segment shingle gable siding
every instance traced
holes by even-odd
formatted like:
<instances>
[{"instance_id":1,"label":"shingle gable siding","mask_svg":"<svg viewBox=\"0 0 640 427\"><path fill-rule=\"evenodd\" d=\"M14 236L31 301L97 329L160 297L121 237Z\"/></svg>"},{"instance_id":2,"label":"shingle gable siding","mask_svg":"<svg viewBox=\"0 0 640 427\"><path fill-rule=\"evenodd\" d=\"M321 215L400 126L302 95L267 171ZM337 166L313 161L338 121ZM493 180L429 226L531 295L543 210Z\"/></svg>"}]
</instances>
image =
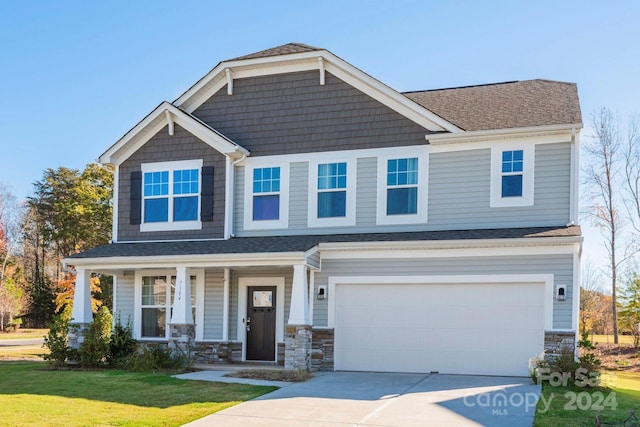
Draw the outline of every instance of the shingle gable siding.
<instances>
[{"instance_id":1,"label":"shingle gable siding","mask_svg":"<svg viewBox=\"0 0 640 427\"><path fill-rule=\"evenodd\" d=\"M225 157L221 154L176 124L174 134L170 136L166 127L161 130L129 158L120 165L119 172L118 201L118 241L159 240L198 238L220 238L224 237L225 175ZM149 232L140 232L140 225L130 225L130 175L132 171L139 171L141 163L150 163L194 159L203 159L203 166L214 166L214 190L213 211L214 217L213 221L202 221L202 230Z\"/></svg>"},{"instance_id":2,"label":"shingle gable siding","mask_svg":"<svg viewBox=\"0 0 640 427\"><path fill-rule=\"evenodd\" d=\"M427 130L327 72L325 86L320 85L318 71L308 71L234 80L233 95L228 95L226 85L195 111L194 115L232 140L250 151L252 157L284 154L358 149L425 144Z\"/></svg>"}]
</instances>

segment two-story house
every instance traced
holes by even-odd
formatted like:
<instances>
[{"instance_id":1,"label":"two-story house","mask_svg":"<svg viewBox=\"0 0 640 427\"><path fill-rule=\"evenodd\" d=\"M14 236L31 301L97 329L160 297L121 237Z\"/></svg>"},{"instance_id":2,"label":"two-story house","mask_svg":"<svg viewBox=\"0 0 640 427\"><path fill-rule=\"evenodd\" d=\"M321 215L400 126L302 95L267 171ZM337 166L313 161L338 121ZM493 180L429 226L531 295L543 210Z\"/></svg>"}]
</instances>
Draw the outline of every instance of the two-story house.
<instances>
[{"instance_id":1,"label":"two-story house","mask_svg":"<svg viewBox=\"0 0 640 427\"><path fill-rule=\"evenodd\" d=\"M401 94L326 50L294 43L222 62L172 103L163 102L100 157L100 162L115 166L113 243L65 259L78 271L72 320L82 327L92 321L88 282L92 273L106 273L114 277L114 313L123 323L131 322L136 339L192 349L200 362L260 361L285 364L287 368L512 375L528 375L528 360L544 350L575 343L578 310L581 234L578 225L578 153L581 116L575 84L544 80L519 81Z\"/></svg>"}]
</instances>

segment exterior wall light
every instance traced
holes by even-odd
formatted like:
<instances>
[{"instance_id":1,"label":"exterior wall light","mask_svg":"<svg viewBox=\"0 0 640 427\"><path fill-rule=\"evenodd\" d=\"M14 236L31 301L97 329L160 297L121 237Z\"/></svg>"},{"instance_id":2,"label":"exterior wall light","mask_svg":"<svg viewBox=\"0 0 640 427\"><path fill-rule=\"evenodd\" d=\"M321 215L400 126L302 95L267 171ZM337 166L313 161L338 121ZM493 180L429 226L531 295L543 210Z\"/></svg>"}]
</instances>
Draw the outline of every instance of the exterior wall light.
<instances>
[{"instance_id":1,"label":"exterior wall light","mask_svg":"<svg viewBox=\"0 0 640 427\"><path fill-rule=\"evenodd\" d=\"M559 301L565 301L566 299L566 286L564 285L557 285L556 288L556 300Z\"/></svg>"},{"instance_id":2,"label":"exterior wall light","mask_svg":"<svg viewBox=\"0 0 640 427\"><path fill-rule=\"evenodd\" d=\"M325 287L324 285L318 287L317 299L319 300L323 300L326 299L327 291L326 285Z\"/></svg>"}]
</instances>

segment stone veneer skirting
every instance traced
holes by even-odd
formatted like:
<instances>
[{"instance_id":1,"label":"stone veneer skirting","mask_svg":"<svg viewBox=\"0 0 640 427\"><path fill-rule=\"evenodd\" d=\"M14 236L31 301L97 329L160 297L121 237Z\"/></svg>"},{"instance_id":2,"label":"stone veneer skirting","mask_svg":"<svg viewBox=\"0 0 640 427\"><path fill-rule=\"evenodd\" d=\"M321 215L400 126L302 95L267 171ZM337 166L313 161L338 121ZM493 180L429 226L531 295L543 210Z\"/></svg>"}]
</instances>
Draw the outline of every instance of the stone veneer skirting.
<instances>
[{"instance_id":1,"label":"stone veneer skirting","mask_svg":"<svg viewBox=\"0 0 640 427\"><path fill-rule=\"evenodd\" d=\"M563 350L575 351L577 343L576 342L576 335L575 331L545 331L545 335L544 350L545 356L559 356Z\"/></svg>"},{"instance_id":2,"label":"stone veneer skirting","mask_svg":"<svg viewBox=\"0 0 640 427\"><path fill-rule=\"evenodd\" d=\"M310 371L334 371L334 329L312 329L312 336L311 363Z\"/></svg>"},{"instance_id":3,"label":"stone veneer skirting","mask_svg":"<svg viewBox=\"0 0 640 427\"><path fill-rule=\"evenodd\" d=\"M79 349L84 340L85 335L89 329L91 324L89 323L70 323L68 331L68 346L73 349Z\"/></svg>"},{"instance_id":4,"label":"stone veneer skirting","mask_svg":"<svg viewBox=\"0 0 640 427\"><path fill-rule=\"evenodd\" d=\"M309 370L311 366L312 329L310 325L287 325L285 337L285 361L284 365L286 370L299 370L297 369Z\"/></svg>"},{"instance_id":5,"label":"stone veneer skirting","mask_svg":"<svg viewBox=\"0 0 640 427\"><path fill-rule=\"evenodd\" d=\"M241 362L242 358L242 343L229 341L214 341L210 342L194 342L193 353L196 363L208 364L227 363L232 363Z\"/></svg>"}]
</instances>

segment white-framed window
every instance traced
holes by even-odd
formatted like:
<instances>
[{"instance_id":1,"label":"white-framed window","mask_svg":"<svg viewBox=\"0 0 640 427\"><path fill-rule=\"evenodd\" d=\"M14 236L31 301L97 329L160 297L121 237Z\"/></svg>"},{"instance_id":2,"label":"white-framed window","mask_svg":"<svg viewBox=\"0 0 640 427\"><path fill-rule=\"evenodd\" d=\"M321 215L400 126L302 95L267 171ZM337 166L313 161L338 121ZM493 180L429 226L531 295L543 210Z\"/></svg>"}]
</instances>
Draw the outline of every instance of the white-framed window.
<instances>
[{"instance_id":1,"label":"white-framed window","mask_svg":"<svg viewBox=\"0 0 640 427\"><path fill-rule=\"evenodd\" d=\"M142 210L140 231L182 230L201 229L200 210L201 199L200 194L202 184L200 181L202 165L202 159L195 160L149 163L141 164L142 180Z\"/></svg>"},{"instance_id":2,"label":"white-framed window","mask_svg":"<svg viewBox=\"0 0 640 427\"><path fill-rule=\"evenodd\" d=\"M168 340L170 332L169 327L175 294L176 276L175 270L159 270L157 271L136 271L135 288L135 298L134 329L136 338L147 340ZM203 332L204 308L204 269L190 269L190 284L193 318L196 325L196 339L201 341Z\"/></svg>"},{"instance_id":3,"label":"white-framed window","mask_svg":"<svg viewBox=\"0 0 640 427\"><path fill-rule=\"evenodd\" d=\"M534 205L534 166L535 144L511 144L505 143L491 147L491 174L490 207L509 207L530 206Z\"/></svg>"},{"instance_id":4,"label":"white-framed window","mask_svg":"<svg viewBox=\"0 0 640 427\"><path fill-rule=\"evenodd\" d=\"M317 160L309 162L309 178L308 227L334 226L344 226L355 225L356 195L356 158L350 158L343 161L337 161Z\"/></svg>"},{"instance_id":5,"label":"white-framed window","mask_svg":"<svg viewBox=\"0 0 640 427\"><path fill-rule=\"evenodd\" d=\"M415 148L399 150L395 153L378 157L378 175L377 194L378 198L377 219L377 224L411 224L427 222L427 213L428 157L427 152Z\"/></svg>"},{"instance_id":6,"label":"white-framed window","mask_svg":"<svg viewBox=\"0 0 640 427\"><path fill-rule=\"evenodd\" d=\"M287 228L288 224L289 176L289 163L264 163L259 160L250 159L245 166L245 182L244 229L264 229Z\"/></svg>"}]
</instances>

